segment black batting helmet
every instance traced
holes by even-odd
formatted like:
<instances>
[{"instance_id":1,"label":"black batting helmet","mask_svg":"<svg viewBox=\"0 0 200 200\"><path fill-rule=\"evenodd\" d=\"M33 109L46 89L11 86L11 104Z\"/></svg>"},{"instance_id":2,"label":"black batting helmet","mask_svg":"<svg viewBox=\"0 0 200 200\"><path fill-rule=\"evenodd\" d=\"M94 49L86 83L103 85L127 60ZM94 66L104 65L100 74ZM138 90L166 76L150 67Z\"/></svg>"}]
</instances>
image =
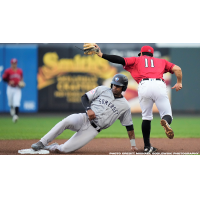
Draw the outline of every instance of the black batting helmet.
<instances>
[{"instance_id":1,"label":"black batting helmet","mask_svg":"<svg viewBox=\"0 0 200 200\"><path fill-rule=\"evenodd\" d=\"M122 86L122 88L123 86L122 91L126 91L128 84L128 79L125 75L121 74L116 74L113 78L111 84L111 89L113 85L114 85Z\"/></svg>"}]
</instances>

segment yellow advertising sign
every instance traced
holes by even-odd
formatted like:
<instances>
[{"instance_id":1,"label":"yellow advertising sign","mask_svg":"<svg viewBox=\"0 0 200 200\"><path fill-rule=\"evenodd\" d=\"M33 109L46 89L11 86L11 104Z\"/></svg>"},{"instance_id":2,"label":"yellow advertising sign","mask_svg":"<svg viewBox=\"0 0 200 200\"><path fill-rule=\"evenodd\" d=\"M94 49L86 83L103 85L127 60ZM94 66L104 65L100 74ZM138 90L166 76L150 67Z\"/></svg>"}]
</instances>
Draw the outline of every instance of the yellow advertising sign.
<instances>
[{"instance_id":1,"label":"yellow advertising sign","mask_svg":"<svg viewBox=\"0 0 200 200\"><path fill-rule=\"evenodd\" d=\"M59 98L67 97L67 102L74 103L81 103L81 96L90 90L98 86L98 80L99 78L103 79L107 79L113 77L117 72L117 68L110 66L108 61L100 58L97 56L83 56L77 55L71 59L63 58L61 60L56 52L47 52L43 57L44 66L40 67L37 78L38 82L38 89L40 90L57 82L56 91L54 91L54 97Z\"/></svg>"}]
</instances>

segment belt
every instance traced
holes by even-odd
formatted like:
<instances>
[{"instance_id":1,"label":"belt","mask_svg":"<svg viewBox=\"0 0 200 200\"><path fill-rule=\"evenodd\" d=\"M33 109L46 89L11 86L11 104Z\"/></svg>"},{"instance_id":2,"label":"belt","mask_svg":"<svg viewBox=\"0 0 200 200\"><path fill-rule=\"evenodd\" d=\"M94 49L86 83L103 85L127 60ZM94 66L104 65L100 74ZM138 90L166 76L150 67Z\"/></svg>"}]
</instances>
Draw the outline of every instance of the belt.
<instances>
[{"instance_id":1,"label":"belt","mask_svg":"<svg viewBox=\"0 0 200 200\"><path fill-rule=\"evenodd\" d=\"M146 79L142 79L140 82L147 80L150 80L150 78L144 78ZM157 79L156 80L162 81L165 82L161 79L155 78ZM152 77L152 79L153 79L153 78Z\"/></svg>"},{"instance_id":2,"label":"belt","mask_svg":"<svg viewBox=\"0 0 200 200\"><path fill-rule=\"evenodd\" d=\"M92 121L91 124L99 133L101 131L100 127L96 126L96 123L95 125ZM98 128L100 129L97 129Z\"/></svg>"}]
</instances>

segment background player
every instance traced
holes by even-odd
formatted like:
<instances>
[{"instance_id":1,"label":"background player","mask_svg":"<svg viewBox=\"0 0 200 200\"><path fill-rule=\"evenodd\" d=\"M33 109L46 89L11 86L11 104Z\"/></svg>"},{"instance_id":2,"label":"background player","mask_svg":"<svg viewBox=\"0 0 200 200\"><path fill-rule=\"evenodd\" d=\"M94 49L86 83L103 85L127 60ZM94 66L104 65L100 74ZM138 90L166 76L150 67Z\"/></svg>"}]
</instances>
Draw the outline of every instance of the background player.
<instances>
[{"instance_id":1,"label":"background player","mask_svg":"<svg viewBox=\"0 0 200 200\"><path fill-rule=\"evenodd\" d=\"M103 54L98 46L96 45L100 50L98 56L103 58L111 62L123 65L124 69L130 72L135 81L139 84L138 89L138 95L140 104L142 111L142 118L143 120L142 125L142 129L144 144L144 152L148 152L151 153L157 151L157 149L151 146L150 141L151 121L153 118L152 110L154 102L155 103L159 111L161 119L161 124L163 127L168 138L173 139L174 133L170 125L172 121L172 112L170 103L168 98L166 89L166 85L163 78L163 74L169 72L173 74L174 72L177 78L177 82L172 89L176 89L178 92L182 87L182 72L181 68L174 64L169 62L164 59L155 58L153 57L154 49L149 46L143 46L140 53L137 55L140 57L135 57L123 58L119 56Z\"/></svg>"},{"instance_id":2,"label":"background player","mask_svg":"<svg viewBox=\"0 0 200 200\"><path fill-rule=\"evenodd\" d=\"M18 68L17 67L17 60L18 59L14 58L12 59L11 60L11 67L5 70L4 74L3 75L3 80L8 83L7 88L7 92L8 104L10 108L10 113L13 118L13 122L17 122L18 118L20 104L21 98L21 88L18 86L19 82L23 80L23 73L22 69Z\"/></svg>"},{"instance_id":3,"label":"background player","mask_svg":"<svg viewBox=\"0 0 200 200\"><path fill-rule=\"evenodd\" d=\"M65 153L72 152L82 147L92 140L100 131L109 127L118 119L119 119L122 125L126 127L129 137L132 151L137 151L135 141L135 137L130 107L126 99L120 94L127 89L128 79L125 75L118 74L113 77L110 88L104 86L100 86L88 92L82 96L81 100L84 107L86 111L86 113L73 114L64 119L56 125L38 142L32 145L32 148L35 150L45 149L49 150L53 152L61 152ZM68 141L63 144L59 145L57 143L47 146L48 143L52 141L64 131L65 129L69 129L73 131L77 131Z\"/></svg>"}]
</instances>

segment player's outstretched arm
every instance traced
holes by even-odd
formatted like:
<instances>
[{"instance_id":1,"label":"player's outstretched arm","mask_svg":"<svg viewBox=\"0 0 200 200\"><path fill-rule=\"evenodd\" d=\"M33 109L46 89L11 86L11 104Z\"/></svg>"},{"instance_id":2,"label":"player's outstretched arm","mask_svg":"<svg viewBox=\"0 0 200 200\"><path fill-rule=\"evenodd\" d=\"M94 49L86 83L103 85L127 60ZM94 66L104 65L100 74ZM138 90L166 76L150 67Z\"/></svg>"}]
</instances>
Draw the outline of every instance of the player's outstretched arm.
<instances>
[{"instance_id":1,"label":"player's outstretched arm","mask_svg":"<svg viewBox=\"0 0 200 200\"><path fill-rule=\"evenodd\" d=\"M112 55L104 54L102 53L100 48L96 43L95 46L99 49L99 53L97 55L102 58L109 61L110 62L117 64L123 64L121 65L125 66L125 62L124 58L116 55Z\"/></svg>"},{"instance_id":2,"label":"player's outstretched arm","mask_svg":"<svg viewBox=\"0 0 200 200\"><path fill-rule=\"evenodd\" d=\"M178 91L182 89L182 71L180 67L176 65L172 68L172 70L176 76L177 78L177 82L172 88L172 89L176 89L176 91Z\"/></svg>"}]
</instances>

